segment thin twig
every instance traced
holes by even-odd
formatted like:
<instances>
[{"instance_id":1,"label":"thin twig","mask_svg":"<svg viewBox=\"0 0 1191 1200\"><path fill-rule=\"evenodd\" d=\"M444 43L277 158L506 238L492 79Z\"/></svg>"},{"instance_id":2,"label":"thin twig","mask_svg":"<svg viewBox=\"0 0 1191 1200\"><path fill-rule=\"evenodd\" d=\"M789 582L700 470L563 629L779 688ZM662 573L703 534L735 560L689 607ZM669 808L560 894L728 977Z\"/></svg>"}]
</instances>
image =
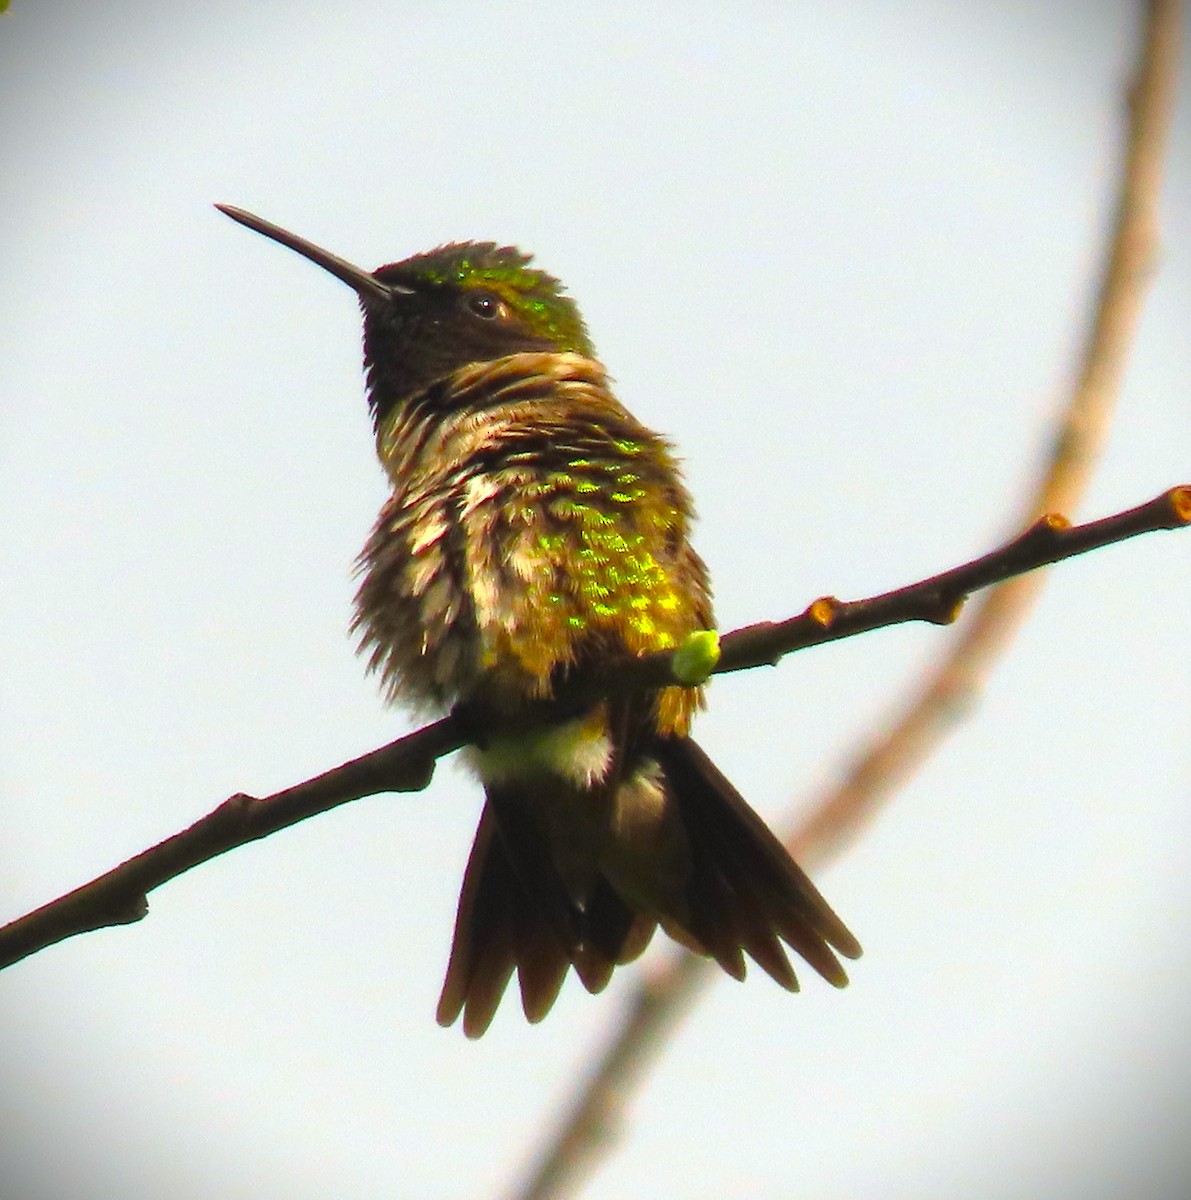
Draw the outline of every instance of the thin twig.
<instances>
[{"instance_id":1,"label":"thin twig","mask_svg":"<svg viewBox=\"0 0 1191 1200\"><path fill-rule=\"evenodd\" d=\"M1174 104L1183 12L1182 0L1149 0L1129 102L1130 120L1104 267L1074 389L1052 435L1052 450L1018 526L1054 510L1074 511L1099 455L1158 248L1158 207L1163 163ZM786 840L800 862L813 866L839 854L851 844L886 799L911 775L954 725L963 699L971 697L1024 619L1043 577L1021 576L993 590L973 612L942 661L913 688L879 734L859 748L840 785L811 802L809 815ZM564 1109L561 1121L546 1135L523 1184L511 1191L516 1200L552 1200L570 1193L599 1156L613 1144L629 1100L662 1049L665 1038L713 975L701 958L677 951L648 973L630 1000L624 1019Z\"/></svg>"}]
</instances>

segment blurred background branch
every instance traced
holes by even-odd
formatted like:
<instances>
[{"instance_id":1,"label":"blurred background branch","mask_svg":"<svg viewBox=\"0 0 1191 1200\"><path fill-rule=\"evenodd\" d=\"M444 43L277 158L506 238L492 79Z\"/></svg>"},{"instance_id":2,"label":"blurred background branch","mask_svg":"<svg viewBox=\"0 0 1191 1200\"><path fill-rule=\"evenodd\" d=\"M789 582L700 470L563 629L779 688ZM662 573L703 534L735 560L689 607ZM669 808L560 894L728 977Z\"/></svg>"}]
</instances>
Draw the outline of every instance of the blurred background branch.
<instances>
[{"instance_id":1,"label":"blurred background branch","mask_svg":"<svg viewBox=\"0 0 1191 1200\"><path fill-rule=\"evenodd\" d=\"M1051 511L1075 512L1105 439L1159 246L1158 211L1163 164L1174 105L1184 8L1180 0L1150 0L1141 6L1143 17L1135 72L1130 88L1119 179L1099 280L1075 384L1050 434L1050 449L1031 495L1006 524L1012 529ZM953 727L1027 615L1045 577L1040 571L1001 584L980 601L962 624L951 647L892 712L884 728L861 744L838 786L810 801L807 813L785 838L797 861L812 869L843 853ZM571 1194L584 1176L616 1142L628 1106L670 1034L715 972L704 960L677 951L645 975L629 1001L623 1021L562 1110L562 1120L546 1134L523 1183L510 1192L518 1200L546 1200Z\"/></svg>"}]
</instances>

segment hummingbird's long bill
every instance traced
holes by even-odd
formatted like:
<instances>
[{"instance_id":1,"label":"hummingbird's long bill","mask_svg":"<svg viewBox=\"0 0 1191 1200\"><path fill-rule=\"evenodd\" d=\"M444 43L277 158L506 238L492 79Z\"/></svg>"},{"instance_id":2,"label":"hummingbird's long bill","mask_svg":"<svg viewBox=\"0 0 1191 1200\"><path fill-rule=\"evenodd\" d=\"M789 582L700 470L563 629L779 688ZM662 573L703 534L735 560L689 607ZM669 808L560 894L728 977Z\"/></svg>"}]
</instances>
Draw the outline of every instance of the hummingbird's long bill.
<instances>
[{"instance_id":1,"label":"hummingbird's long bill","mask_svg":"<svg viewBox=\"0 0 1191 1200\"><path fill-rule=\"evenodd\" d=\"M381 283L374 276L339 256L261 217L234 206L216 203L215 207L233 220L293 250L323 268L349 286L363 299L389 300L394 292L407 293L409 289Z\"/></svg>"}]
</instances>

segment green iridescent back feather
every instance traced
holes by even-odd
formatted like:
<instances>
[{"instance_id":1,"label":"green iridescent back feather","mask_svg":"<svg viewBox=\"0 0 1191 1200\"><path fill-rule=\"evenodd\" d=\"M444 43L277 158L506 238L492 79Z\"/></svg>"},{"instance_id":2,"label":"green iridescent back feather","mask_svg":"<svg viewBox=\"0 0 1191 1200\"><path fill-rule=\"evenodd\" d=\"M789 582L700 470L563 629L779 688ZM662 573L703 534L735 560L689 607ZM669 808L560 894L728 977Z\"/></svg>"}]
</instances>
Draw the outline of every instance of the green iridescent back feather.
<instances>
[{"instance_id":1,"label":"green iridescent back feather","mask_svg":"<svg viewBox=\"0 0 1191 1200\"><path fill-rule=\"evenodd\" d=\"M432 707L481 693L503 707L550 692L558 674L583 661L674 648L691 630L710 627L712 618L706 570L688 542L691 505L666 442L634 419L611 395L601 365L577 354L522 354L464 369L445 384L434 404L408 404L395 412L379 433L378 448L395 487L361 559L365 574L358 596L356 622L373 662L395 696ZM684 731L698 697L688 690L671 689L662 696L657 719L665 730Z\"/></svg>"}]
</instances>

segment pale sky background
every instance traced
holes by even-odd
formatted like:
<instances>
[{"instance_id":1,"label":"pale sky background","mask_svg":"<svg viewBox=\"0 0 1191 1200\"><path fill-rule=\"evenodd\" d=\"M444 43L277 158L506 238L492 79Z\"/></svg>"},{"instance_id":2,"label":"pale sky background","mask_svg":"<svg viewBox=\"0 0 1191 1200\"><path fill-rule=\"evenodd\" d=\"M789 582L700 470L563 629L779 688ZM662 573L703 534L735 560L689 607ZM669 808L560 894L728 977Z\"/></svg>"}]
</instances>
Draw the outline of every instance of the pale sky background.
<instances>
[{"instance_id":1,"label":"pale sky background","mask_svg":"<svg viewBox=\"0 0 1191 1200\"><path fill-rule=\"evenodd\" d=\"M1133 6L1102 3L616 4L13 2L0 30L0 912L15 917L190 823L236 789L266 794L383 743L411 726L381 704L347 640L352 562L385 492L362 399L357 305L346 287L214 212L215 200L246 206L368 267L459 237L513 241L570 284L626 405L679 443L701 515L696 542L713 570L721 627L794 613L819 594L868 595L969 558L999 541L1027 486L1075 358L1107 213L1135 32ZM812 979L792 998L762 976L717 984L667 1049L587 1200L633 1197L882 1200L1185 1197L1191 1190L1191 631L1191 535L1163 533L1056 568L1037 613L963 728L820 885L867 949L844 993ZM619 1016L632 972L594 999L571 981L545 1024L528 1028L511 995L480 1044L432 1021L480 790L447 764L425 794L367 799L224 857L155 892L148 921L54 946L0 976L0 1194L28 1200L153 1196L228 1200L491 1197L509 1184ZM699 739L771 820L836 775L853 740L953 634L927 627L882 632L714 683ZM1165 248L1110 445L1082 518L1127 507L1191 477L1191 85L1181 96L1164 206Z\"/></svg>"}]
</instances>

